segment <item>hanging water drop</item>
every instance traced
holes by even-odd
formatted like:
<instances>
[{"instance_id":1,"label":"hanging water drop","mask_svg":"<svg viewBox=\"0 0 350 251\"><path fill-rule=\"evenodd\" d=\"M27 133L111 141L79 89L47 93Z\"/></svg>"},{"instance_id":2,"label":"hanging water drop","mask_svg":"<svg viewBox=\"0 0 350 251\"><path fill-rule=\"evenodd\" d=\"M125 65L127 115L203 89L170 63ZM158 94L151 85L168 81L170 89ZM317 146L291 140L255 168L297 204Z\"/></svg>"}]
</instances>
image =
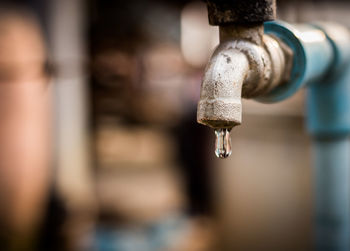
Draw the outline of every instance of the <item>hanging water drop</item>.
<instances>
[{"instance_id":1,"label":"hanging water drop","mask_svg":"<svg viewBox=\"0 0 350 251\"><path fill-rule=\"evenodd\" d=\"M218 128L220 129L215 129L216 138L216 142L215 147L216 147L215 152L216 156L223 159L224 158L226 158L230 156L232 152L231 147L231 143L230 132L231 128Z\"/></svg>"}]
</instances>

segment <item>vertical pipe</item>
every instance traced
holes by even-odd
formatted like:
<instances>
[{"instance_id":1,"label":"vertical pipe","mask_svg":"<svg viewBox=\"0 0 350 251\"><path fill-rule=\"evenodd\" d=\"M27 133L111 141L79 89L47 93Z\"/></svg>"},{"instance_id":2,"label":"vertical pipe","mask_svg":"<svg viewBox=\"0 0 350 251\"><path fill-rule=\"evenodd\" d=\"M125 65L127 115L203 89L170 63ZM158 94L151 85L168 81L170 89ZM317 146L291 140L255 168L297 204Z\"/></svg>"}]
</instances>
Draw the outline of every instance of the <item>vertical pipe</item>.
<instances>
[{"instance_id":1,"label":"vertical pipe","mask_svg":"<svg viewBox=\"0 0 350 251\"><path fill-rule=\"evenodd\" d=\"M341 251L350 250L350 193L349 188L350 156L350 143L348 137L350 133L350 48L349 44L350 38L350 33L345 27L331 23L319 23L314 25L325 32L327 39L332 46L334 55L330 70L323 78L315 83L310 84L307 93L307 125L308 131L314 139L315 185L315 245L317 250L330 250Z\"/></svg>"},{"instance_id":2,"label":"vertical pipe","mask_svg":"<svg viewBox=\"0 0 350 251\"><path fill-rule=\"evenodd\" d=\"M314 139L313 144L315 188L315 220L316 250L322 250L343 251L350 250L350 214L349 216L350 208L350 187L349 183L350 179L349 173L350 163L350 142L347 137L338 137L340 138L322 139Z\"/></svg>"}]
</instances>

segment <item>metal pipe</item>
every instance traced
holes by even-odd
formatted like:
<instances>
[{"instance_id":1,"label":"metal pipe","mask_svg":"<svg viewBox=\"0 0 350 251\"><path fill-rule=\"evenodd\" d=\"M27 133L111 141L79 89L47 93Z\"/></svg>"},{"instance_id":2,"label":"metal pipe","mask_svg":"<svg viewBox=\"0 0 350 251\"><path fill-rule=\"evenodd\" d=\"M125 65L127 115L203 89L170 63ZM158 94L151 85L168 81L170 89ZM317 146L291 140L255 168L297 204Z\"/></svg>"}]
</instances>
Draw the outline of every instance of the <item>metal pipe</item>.
<instances>
[{"instance_id":1,"label":"metal pipe","mask_svg":"<svg viewBox=\"0 0 350 251\"><path fill-rule=\"evenodd\" d=\"M206 0L208 11L209 23L212 25L217 25L224 26L230 24L243 24L262 23L266 21L270 21L275 19L276 15L276 0Z\"/></svg>"}]
</instances>

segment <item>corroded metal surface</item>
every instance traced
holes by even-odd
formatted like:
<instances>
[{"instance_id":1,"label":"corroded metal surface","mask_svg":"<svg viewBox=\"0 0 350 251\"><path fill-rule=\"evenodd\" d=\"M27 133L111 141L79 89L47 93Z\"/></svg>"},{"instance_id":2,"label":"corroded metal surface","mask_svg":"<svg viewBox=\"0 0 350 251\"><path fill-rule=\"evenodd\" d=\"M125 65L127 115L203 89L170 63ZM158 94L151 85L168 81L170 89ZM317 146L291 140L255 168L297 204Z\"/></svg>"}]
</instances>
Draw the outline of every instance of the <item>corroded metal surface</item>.
<instances>
[{"instance_id":1,"label":"corroded metal surface","mask_svg":"<svg viewBox=\"0 0 350 251\"><path fill-rule=\"evenodd\" d=\"M275 19L276 15L276 0L207 0L209 23L212 25L225 25L234 23L236 24L259 23L266 21L270 21Z\"/></svg>"},{"instance_id":2,"label":"corroded metal surface","mask_svg":"<svg viewBox=\"0 0 350 251\"><path fill-rule=\"evenodd\" d=\"M260 24L249 24L241 25L234 24L230 25L220 26L219 29L220 42L230 41L235 40L245 40L253 43L259 45L261 45L264 32L264 27Z\"/></svg>"},{"instance_id":3,"label":"corroded metal surface","mask_svg":"<svg viewBox=\"0 0 350 251\"><path fill-rule=\"evenodd\" d=\"M242 110L241 97L254 98L264 94L283 82L283 77L289 68L286 63L286 59L291 59L285 56L285 52L280 46L280 42L274 38L267 35L263 35L262 28L258 26L247 27L237 26L233 26L220 29L220 36L221 44L217 47L206 68L204 77L201 88L201 94L197 112L197 121L202 124L215 128L231 128L242 123Z\"/></svg>"},{"instance_id":4,"label":"corroded metal surface","mask_svg":"<svg viewBox=\"0 0 350 251\"><path fill-rule=\"evenodd\" d=\"M242 52L234 48L232 44L230 43L225 43L218 47L207 66L202 85L201 92L201 98L198 105L197 116L198 122L212 127L226 127L230 128L241 123L242 106L241 101L241 95L242 85L249 72L249 62L247 56Z\"/></svg>"},{"instance_id":5,"label":"corroded metal surface","mask_svg":"<svg viewBox=\"0 0 350 251\"><path fill-rule=\"evenodd\" d=\"M267 84L262 91L262 93L267 93L279 85L286 83L289 79L292 68L293 54L292 50L285 44L280 40L274 37L268 36L270 35L265 35L263 39L264 41L264 45L265 49L269 55L271 61L273 73L272 72L273 77L270 81L268 86Z\"/></svg>"}]
</instances>

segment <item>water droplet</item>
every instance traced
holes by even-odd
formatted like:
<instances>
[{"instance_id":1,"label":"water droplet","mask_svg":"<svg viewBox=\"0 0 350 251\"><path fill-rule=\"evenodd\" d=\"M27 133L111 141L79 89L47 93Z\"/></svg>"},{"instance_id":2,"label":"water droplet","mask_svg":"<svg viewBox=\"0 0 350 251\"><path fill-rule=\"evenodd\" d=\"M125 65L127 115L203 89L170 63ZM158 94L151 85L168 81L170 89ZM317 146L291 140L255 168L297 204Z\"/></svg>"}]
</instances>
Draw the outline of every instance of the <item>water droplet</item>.
<instances>
[{"instance_id":1,"label":"water droplet","mask_svg":"<svg viewBox=\"0 0 350 251\"><path fill-rule=\"evenodd\" d=\"M224 158L226 158L230 156L232 152L231 147L231 141L230 134L231 128L218 128L220 129L215 129L216 138L216 142L215 147L216 147L215 152L216 156L223 159Z\"/></svg>"}]
</instances>

